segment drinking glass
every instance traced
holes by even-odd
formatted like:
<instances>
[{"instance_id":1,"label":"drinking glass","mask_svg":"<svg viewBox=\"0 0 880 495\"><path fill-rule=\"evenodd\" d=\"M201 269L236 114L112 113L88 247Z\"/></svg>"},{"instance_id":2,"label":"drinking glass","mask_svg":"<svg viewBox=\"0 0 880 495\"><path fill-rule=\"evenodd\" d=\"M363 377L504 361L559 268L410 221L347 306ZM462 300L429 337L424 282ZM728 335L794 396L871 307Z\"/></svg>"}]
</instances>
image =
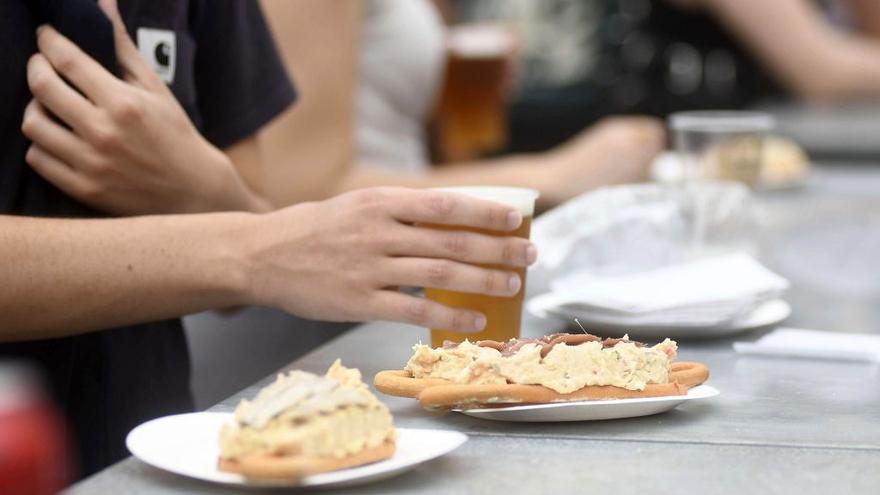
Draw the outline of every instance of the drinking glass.
<instances>
[{"instance_id":1,"label":"drinking glass","mask_svg":"<svg viewBox=\"0 0 880 495\"><path fill-rule=\"evenodd\" d=\"M486 317L486 326L481 332L467 335L442 329L431 329L431 342L434 347L439 347L447 340L458 342L466 337L472 340L492 340L503 341L519 337L523 300L526 284L526 269L522 267L480 264L481 267L516 271L522 279L521 288L516 295L509 297L492 296L429 288L425 289L425 296L431 300L452 307L469 309L483 313ZM504 204L519 209L523 219L519 227L513 232L503 232L457 226L437 225L425 225L432 228L444 230L463 230L496 236L513 236L529 238L535 202L540 193L532 189L507 187L484 187L476 186L445 188L439 190L458 193Z\"/></svg>"}]
</instances>

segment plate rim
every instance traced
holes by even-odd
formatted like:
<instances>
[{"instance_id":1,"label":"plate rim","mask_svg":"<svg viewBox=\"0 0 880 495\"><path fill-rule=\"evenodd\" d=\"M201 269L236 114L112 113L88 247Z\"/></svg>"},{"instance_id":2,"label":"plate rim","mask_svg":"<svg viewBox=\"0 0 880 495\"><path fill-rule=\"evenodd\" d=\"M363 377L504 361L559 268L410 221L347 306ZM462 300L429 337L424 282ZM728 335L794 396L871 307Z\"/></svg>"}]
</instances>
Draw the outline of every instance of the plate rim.
<instances>
[{"instance_id":1,"label":"plate rim","mask_svg":"<svg viewBox=\"0 0 880 495\"><path fill-rule=\"evenodd\" d=\"M239 475L215 470L219 474L236 476L240 478L219 479L201 476L196 473L161 466L138 454L137 447L132 448L132 438L138 430L151 423L187 416L213 416L227 420L234 417L234 412L212 411L197 411L167 415L145 421L131 429L126 436L125 445L132 457L152 467L175 475L208 483L259 489L286 488L325 488L344 487L381 480L407 471L417 466L448 454L460 447L469 440L469 436L462 431L431 428L411 428L394 426L399 438L409 432L428 432L445 436L449 445L438 451L429 455L418 455L404 464L385 470L354 477L335 480L321 480L320 477L346 471L375 466L391 461L393 457L382 461L327 473L321 473L306 477L296 482L277 481L260 482L249 481ZM320 478L317 480L309 480L316 477Z\"/></svg>"},{"instance_id":2,"label":"plate rim","mask_svg":"<svg viewBox=\"0 0 880 495\"><path fill-rule=\"evenodd\" d=\"M595 408L629 404L668 402L677 402L681 403L689 401L706 399L718 396L722 393L716 388L707 384L702 384L688 390L688 394L656 397L648 397L602 400L591 400L522 405L505 407L470 409L466 409L467 413L486 414L496 412L510 412L564 408L588 406ZM465 410L455 409L452 411L465 414ZM695 395L691 396L692 391L699 391Z\"/></svg>"},{"instance_id":3,"label":"plate rim","mask_svg":"<svg viewBox=\"0 0 880 495\"><path fill-rule=\"evenodd\" d=\"M641 331L671 331L679 334L710 330L706 335L719 335L747 331L780 324L790 317L793 310L790 303L781 296L764 302L758 306L748 315L741 320L737 320L728 324L711 327L655 324L649 325L635 325L600 323L584 321L583 324L605 330L616 330L637 333ZM531 297L524 302L524 307L532 316L540 319L561 322L569 322L570 318L546 310L540 303L542 299L549 299L554 294L551 290ZM780 316L771 320L762 321L755 324L736 324L737 321L748 322L748 318L762 308L771 305L776 305L780 307Z\"/></svg>"},{"instance_id":4,"label":"plate rim","mask_svg":"<svg viewBox=\"0 0 880 495\"><path fill-rule=\"evenodd\" d=\"M760 180L755 190L770 192L783 191L804 188L810 183L810 177L812 172L817 168L816 163L808 157L803 169L803 173L796 177L785 180L773 182L764 182ZM680 154L674 150L664 150L655 157L651 162L649 166L649 176L651 182L663 185L666 184L674 184L683 180L679 177L673 178L663 176L664 172L662 163L680 159L676 156Z\"/></svg>"}]
</instances>

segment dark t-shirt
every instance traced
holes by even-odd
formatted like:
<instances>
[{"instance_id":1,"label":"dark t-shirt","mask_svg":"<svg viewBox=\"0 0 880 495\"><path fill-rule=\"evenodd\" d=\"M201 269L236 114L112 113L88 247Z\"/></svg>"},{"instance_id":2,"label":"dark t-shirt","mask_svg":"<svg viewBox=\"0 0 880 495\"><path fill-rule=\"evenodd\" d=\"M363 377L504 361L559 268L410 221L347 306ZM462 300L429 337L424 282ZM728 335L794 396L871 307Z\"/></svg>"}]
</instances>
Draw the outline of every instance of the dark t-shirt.
<instances>
[{"instance_id":1,"label":"dark t-shirt","mask_svg":"<svg viewBox=\"0 0 880 495\"><path fill-rule=\"evenodd\" d=\"M152 67L162 76L202 134L221 149L249 136L292 103L294 94L256 1L222 0L119 0L120 10L130 34ZM150 418L191 409L188 351L179 319L105 330L72 337L24 343L0 344L0 358L23 358L37 363L45 372L53 393L69 420L80 455L80 475L87 475L125 456L124 436L132 427ZM0 59L5 70L0 82L0 214L66 217L103 217L61 192L29 168L23 159L29 143L19 131L23 109L31 98L26 81L26 61L35 51L35 28L59 14L55 26L111 68L114 50L88 50L109 38L100 21L88 27L78 20L65 28L62 19L85 13L94 18L95 2L84 0L3 0L0 4Z\"/></svg>"}]
</instances>

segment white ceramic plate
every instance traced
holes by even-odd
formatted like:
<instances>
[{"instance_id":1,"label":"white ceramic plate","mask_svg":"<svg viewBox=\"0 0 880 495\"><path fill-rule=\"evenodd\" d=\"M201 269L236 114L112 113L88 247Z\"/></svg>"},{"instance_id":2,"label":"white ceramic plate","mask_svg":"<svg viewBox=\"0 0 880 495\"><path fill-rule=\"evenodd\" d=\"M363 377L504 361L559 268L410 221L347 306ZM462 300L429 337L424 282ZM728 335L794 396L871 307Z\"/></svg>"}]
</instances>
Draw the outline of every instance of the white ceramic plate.
<instances>
[{"instance_id":1,"label":"white ceramic plate","mask_svg":"<svg viewBox=\"0 0 880 495\"><path fill-rule=\"evenodd\" d=\"M681 181L684 175L683 167L680 160L675 152L671 151L667 151L659 154L652 162L650 172L651 177L654 181L662 183L676 183ZM807 164L801 174L784 179L781 179L769 182L766 180L760 183L757 189L762 190L781 190L794 189L804 187L807 183L807 175L812 165Z\"/></svg>"},{"instance_id":2,"label":"white ceramic plate","mask_svg":"<svg viewBox=\"0 0 880 495\"><path fill-rule=\"evenodd\" d=\"M688 395L660 397L590 401L516 406L500 408L457 410L457 412L473 417L491 420L521 422L553 422L586 421L627 418L651 415L668 411L685 402L706 399L719 395L719 390L707 385L700 385L689 390Z\"/></svg>"},{"instance_id":3,"label":"white ceramic plate","mask_svg":"<svg viewBox=\"0 0 880 495\"><path fill-rule=\"evenodd\" d=\"M791 308L788 303L780 299L769 301L757 307L750 313L728 324L710 327L693 327L665 324L659 321L651 324L631 325L616 324L611 322L591 319L589 313L568 314L557 308L559 296L551 292L533 297L526 302L526 309L535 317L549 321L572 323L575 317L590 332L606 332L610 334L627 333L636 336L654 338L700 338L728 336L755 329L774 326L784 321L791 313Z\"/></svg>"},{"instance_id":4,"label":"white ceramic plate","mask_svg":"<svg viewBox=\"0 0 880 495\"><path fill-rule=\"evenodd\" d=\"M397 450L391 459L363 466L310 476L296 482L278 482L257 485L236 474L222 472L217 469L219 432L222 425L232 421L233 413L213 413L203 412L168 416L146 422L132 430L126 438L126 445L135 457L156 467L182 475L207 481L232 485L316 487L328 488L353 485L384 479L403 472L417 465L445 454L457 448L467 440L467 436L461 432L421 429L398 428Z\"/></svg>"}]
</instances>

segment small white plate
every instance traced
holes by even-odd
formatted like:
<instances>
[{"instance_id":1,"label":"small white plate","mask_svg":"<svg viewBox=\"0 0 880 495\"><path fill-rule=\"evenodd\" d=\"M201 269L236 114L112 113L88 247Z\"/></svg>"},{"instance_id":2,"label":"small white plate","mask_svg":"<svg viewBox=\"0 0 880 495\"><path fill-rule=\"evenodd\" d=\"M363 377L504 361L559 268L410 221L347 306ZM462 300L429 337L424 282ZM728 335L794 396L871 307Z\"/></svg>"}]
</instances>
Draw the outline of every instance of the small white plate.
<instances>
[{"instance_id":1,"label":"small white plate","mask_svg":"<svg viewBox=\"0 0 880 495\"><path fill-rule=\"evenodd\" d=\"M782 322L791 315L791 307L786 301L779 299L766 302L756 308L750 313L727 324L707 327L688 326L665 324L659 321L652 324L619 324L590 318L589 313L568 314L558 308L559 296L550 292L533 297L527 301L525 305L530 314L538 318L555 322L565 322L571 324L575 316L588 331L605 332L616 334L628 333L635 336L653 338L700 338L728 336L756 329L774 326Z\"/></svg>"},{"instance_id":2,"label":"small white plate","mask_svg":"<svg viewBox=\"0 0 880 495\"><path fill-rule=\"evenodd\" d=\"M629 418L656 414L668 411L685 402L710 398L719 395L719 390L707 385L700 385L689 390L686 396L670 396L649 398L620 399L514 406L510 407L460 410L456 411L469 416L490 420L520 422L553 422L586 421Z\"/></svg>"},{"instance_id":3,"label":"small white plate","mask_svg":"<svg viewBox=\"0 0 880 495\"><path fill-rule=\"evenodd\" d=\"M650 172L651 177L655 182L664 183L678 183L682 181L684 177L684 170L680 160L676 152L668 151L659 154L653 161L651 165ZM812 167L808 162L801 173L784 179L768 180L764 178L755 189L769 191L795 189L804 187L807 183L807 176Z\"/></svg>"},{"instance_id":4,"label":"small white plate","mask_svg":"<svg viewBox=\"0 0 880 495\"><path fill-rule=\"evenodd\" d=\"M126 445L135 457L158 468L182 475L207 481L232 485L260 486L317 487L325 488L355 485L383 479L399 474L417 465L448 453L463 444L468 438L464 433L451 431L398 428L397 450L390 459L363 466L310 476L296 482L274 482L257 484L247 480L241 475L219 471L217 465L219 452L218 441L221 426L233 420L233 413L214 413L202 412L167 416L146 422L133 429L126 438Z\"/></svg>"}]
</instances>

